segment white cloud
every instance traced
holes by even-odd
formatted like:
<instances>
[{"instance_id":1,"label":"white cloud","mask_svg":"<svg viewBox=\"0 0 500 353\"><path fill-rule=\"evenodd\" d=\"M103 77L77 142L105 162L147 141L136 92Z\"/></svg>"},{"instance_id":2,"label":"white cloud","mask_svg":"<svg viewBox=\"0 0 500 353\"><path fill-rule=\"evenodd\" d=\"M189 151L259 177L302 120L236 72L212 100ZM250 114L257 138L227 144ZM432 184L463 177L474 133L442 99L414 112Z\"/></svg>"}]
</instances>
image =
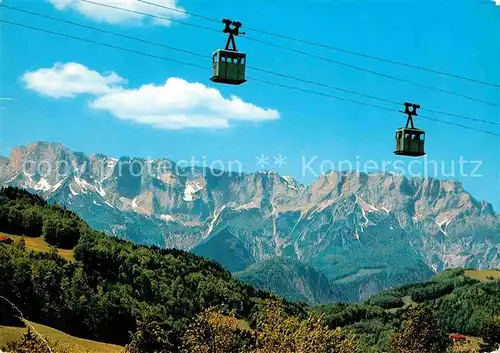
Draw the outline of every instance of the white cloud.
<instances>
[{"instance_id":1,"label":"white cloud","mask_svg":"<svg viewBox=\"0 0 500 353\"><path fill-rule=\"evenodd\" d=\"M492 0L494 1L496 6L500 6L500 0Z\"/></svg>"},{"instance_id":2,"label":"white cloud","mask_svg":"<svg viewBox=\"0 0 500 353\"><path fill-rule=\"evenodd\" d=\"M0 101L12 101L13 99L9 97L0 97ZM1 3L1 0L0 1Z\"/></svg>"},{"instance_id":3,"label":"white cloud","mask_svg":"<svg viewBox=\"0 0 500 353\"><path fill-rule=\"evenodd\" d=\"M48 69L41 69L24 75L23 79L27 82L27 88L34 90L44 95L58 98L65 97L73 97L78 94L90 94L97 96L89 103L92 108L105 111L118 118L163 129L207 128L218 129L231 127L232 122L243 121L265 121L279 119L279 112L273 109L265 109L244 101L238 97L232 96L225 98L217 89L208 87L200 83L191 83L180 78L170 78L162 85L147 84L134 89L123 88L124 79L114 73L105 76L82 65L74 63L64 64L59 63Z\"/></svg>"},{"instance_id":4,"label":"white cloud","mask_svg":"<svg viewBox=\"0 0 500 353\"><path fill-rule=\"evenodd\" d=\"M25 83L27 88L35 91L41 94L55 98L72 97L79 94L86 94L99 95L109 93L118 88L118 85L124 84L126 81L114 72L103 75L96 71L91 70L84 66L78 63L57 63L51 68L43 68L32 72L28 72L23 75L22 79Z\"/></svg>"},{"instance_id":5,"label":"white cloud","mask_svg":"<svg viewBox=\"0 0 500 353\"><path fill-rule=\"evenodd\" d=\"M250 103L246 103L236 96L232 96L228 99L223 97L217 89L208 87L200 83L191 83L179 78L169 78L164 85L144 85L136 89L116 91L98 98L91 103L91 107L108 111L117 117L145 124L149 124L159 128L180 129L189 127L208 128L228 128L231 121L243 120L250 121L261 121L279 119L279 114L276 110L264 109Z\"/></svg>"},{"instance_id":6,"label":"white cloud","mask_svg":"<svg viewBox=\"0 0 500 353\"><path fill-rule=\"evenodd\" d=\"M66 10L71 9L79 12L85 16L99 22L105 22L113 24L118 24L127 23L134 24L142 23L150 19L153 24L168 26L172 23L166 20L156 19L150 17L135 13L112 8L98 5L78 0L47 0L51 3L59 10ZM107 0L93 0L93 2L105 4L133 11L169 18L181 18L186 17L186 14L179 12L143 3L136 0L122 0L118 2L114 2ZM183 11L184 9L176 4L176 0L149 0L149 2Z\"/></svg>"}]
</instances>

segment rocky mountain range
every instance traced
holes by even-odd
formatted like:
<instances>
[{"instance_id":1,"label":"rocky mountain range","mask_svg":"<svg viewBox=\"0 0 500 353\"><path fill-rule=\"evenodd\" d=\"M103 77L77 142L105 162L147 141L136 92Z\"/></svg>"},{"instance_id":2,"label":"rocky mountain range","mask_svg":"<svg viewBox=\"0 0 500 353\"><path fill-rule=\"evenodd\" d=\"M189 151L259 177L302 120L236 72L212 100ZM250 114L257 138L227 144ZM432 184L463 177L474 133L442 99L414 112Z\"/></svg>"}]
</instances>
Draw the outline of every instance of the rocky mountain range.
<instances>
[{"instance_id":1,"label":"rocky mountain range","mask_svg":"<svg viewBox=\"0 0 500 353\"><path fill-rule=\"evenodd\" d=\"M321 176L309 186L302 185L293 179L273 172L261 172L252 174L212 171L202 168L184 168L167 159L149 160L129 157L113 158L100 154L84 155L57 143L38 142L12 150L10 157L0 157L0 185L19 186L38 193L51 202L57 202L76 212L93 227L112 235L144 244L185 249L218 261L241 279L262 288L272 290L289 298L315 303L322 303L334 300L361 300L384 289L411 282L425 280L437 272L456 266L480 268L500 267L500 217L490 204L476 200L455 180L444 181L428 178L411 178L389 173L347 173L331 172Z\"/></svg>"}]
</instances>

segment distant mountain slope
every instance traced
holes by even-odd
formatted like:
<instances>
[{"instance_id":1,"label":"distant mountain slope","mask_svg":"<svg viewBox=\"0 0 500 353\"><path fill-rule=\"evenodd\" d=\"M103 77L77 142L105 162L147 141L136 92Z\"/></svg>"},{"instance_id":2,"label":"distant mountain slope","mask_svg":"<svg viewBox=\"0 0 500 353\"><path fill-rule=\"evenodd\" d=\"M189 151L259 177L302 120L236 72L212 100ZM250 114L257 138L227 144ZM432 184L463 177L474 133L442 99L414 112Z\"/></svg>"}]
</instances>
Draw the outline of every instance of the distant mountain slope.
<instances>
[{"instance_id":1,"label":"distant mountain slope","mask_svg":"<svg viewBox=\"0 0 500 353\"><path fill-rule=\"evenodd\" d=\"M432 274L451 267L463 266L479 268L500 267L500 217L488 203L478 201L463 189L459 182L412 178L386 173L361 174L332 172L321 176L309 186L301 185L291 178L271 172L240 174L197 168L184 168L166 159L149 160L125 157L118 159L98 154L86 155L72 151L60 144L39 142L13 149L9 159L0 161L0 185L16 185L38 193L51 202L58 202L77 212L92 226L107 233L139 243L184 249L215 259L233 272L244 271L248 266L277 257L298 261L318 271L336 286L347 286L348 300L362 300L382 289L428 278Z\"/></svg>"}]
</instances>

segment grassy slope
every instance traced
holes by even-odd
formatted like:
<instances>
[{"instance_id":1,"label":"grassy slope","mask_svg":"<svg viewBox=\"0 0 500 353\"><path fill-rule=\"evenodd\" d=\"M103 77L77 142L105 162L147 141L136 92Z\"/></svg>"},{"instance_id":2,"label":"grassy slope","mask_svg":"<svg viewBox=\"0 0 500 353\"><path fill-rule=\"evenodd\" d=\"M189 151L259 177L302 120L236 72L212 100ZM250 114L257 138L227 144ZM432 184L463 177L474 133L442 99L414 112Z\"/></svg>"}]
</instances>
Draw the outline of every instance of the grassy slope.
<instances>
[{"instance_id":1,"label":"grassy slope","mask_svg":"<svg viewBox=\"0 0 500 353\"><path fill-rule=\"evenodd\" d=\"M453 353L458 352L468 352L472 351L475 352L479 352L480 348L480 346L483 342L481 338L474 337L470 336L466 336L468 341L464 342L458 342L454 344L453 349Z\"/></svg>"},{"instance_id":2,"label":"grassy slope","mask_svg":"<svg viewBox=\"0 0 500 353\"><path fill-rule=\"evenodd\" d=\"M493 277L493 279L500 279L500 270L497 270L494 269L490 270L466 270L465 273L468 276L474 279L478 280L482 282L487 282L492 280L487 277Z\"/></svg>"},{"instance_id":3,"label":"grassy slope","mask_svg":"<svg viewBox=\"0 0 500 353\"><path fill-rule=\"evenodd\" d=\"M34 323L31 323L38 333L53 342L58 342L59 347L68 349L72 353L120 353L124 352L124 348L119 346L92 341L74 337L52 328L42 325ZM5 346L7 342L19 340L23 334L27 332L27 328L0 326L0 347Z\"/></svg>"},{"instance_id":4,"label":"grassy slope","mask_svg":"<svg viewBox=\"0 0 500 353\"><path fill-rule=\"evenodd\" d=\"M56 342L59 347L68 349L69 352L74 353L124 353L124 347L83 339L69 335L63 332L47 326L30 322L30 325L35 328L38 333L52 342ZM27 331L27 327L17 327L1 326L0 324L0 349L4 347L8 342L19 340ZM252 331L248 323L244 320L239 320L238 327L243 330Z\"/></svg>"},{"instance_id":5,"label":"grassy slope","mask_svg":"<svg viewBox=\"0 0 500 353\"><path fill-rule=\"evenodd\" d=\"M41 252L48 252L50 248L49 244L48 244L40 237L35 238L31 237L24 237L26 246L26 249ZM69 261L73 261L73 250L57 249L60 256ZM0 232L0 236L6 236L17 242L21 240L22 236L14 235L7 234Z\"/></svg>"}]
</instances>

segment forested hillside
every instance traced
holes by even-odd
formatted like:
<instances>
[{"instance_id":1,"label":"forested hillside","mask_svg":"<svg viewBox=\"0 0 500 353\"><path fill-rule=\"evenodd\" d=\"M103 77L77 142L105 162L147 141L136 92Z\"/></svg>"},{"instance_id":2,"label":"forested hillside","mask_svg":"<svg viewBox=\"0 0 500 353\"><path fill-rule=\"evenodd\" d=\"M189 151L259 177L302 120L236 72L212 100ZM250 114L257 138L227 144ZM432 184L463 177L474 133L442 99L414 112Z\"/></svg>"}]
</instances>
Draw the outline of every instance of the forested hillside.
<instances>
[{"instance_id":1,"label":"forested hillside","mask_svg":"<svg viewBox=\"0 0 500 353\"><path fill-rule=\"evenodd\" d=\"M256 304L263 299L274 299L273 295L257 290L233 278L229 272L216 263L184 251L142 247L114 238L92 230L74 214L56 205L49 205L38 197L14 188L7 188L0 191L0 231L31 236L43 236L48 243L64 247L74 246L74 262L67 262L54 251L47 253L28 252L21 244L0 246L0 293L17 306L27 319L51 326L77 336L124 345L130 341L130 333L137 331L137 321L146 320L156 322L168 333L168 341L174 346L180 346L179 338L195 315L210 307L234 313L236 317L250 321L257 311ZM15 313L5 301L1 301L0 324L11 324ZM287 311L298 314L302 311L302 306L283 303Z\"/></svg>"},{"instance_id":2,"label":"forested hillside","mask_svg":"<svg viewBox=\"0 0 500 353\"><path fill-rule=\"evenodd\" d=\"M326 322L331 327L341 326L355 333L359 340L360 352L389 352L391 347L391 335L398 330L407 318L411 308L416 307L423 308L434 314L441 330L450 333L459 333L483 338L487 343L484 348L486 352L491 352L500 341L500 280L491 277L486 281L482 282L467 275L466 270L460 268L446 271L434 277L428 282L408 285L378 294L370 298L362 304L354 304L334 303L312 308L311 311L317 314L323 314ZM414 337L418 337L418 332L413 332Z\"/></svg>"},{"instance_id":3,"label":"forested hillside","mask_svg":"<svg viewBox=\"0 0 500 353\"><path fill-rule=\"evenodd\" d=\"M96 232L73 213L57 205L50 205L38 197L16 188L0 189L0 232L35 237L42 236L47 243L73 250L73 260L69 261L59 256L55 247L47 252L30 252L23 241L0 244L0 296L0 325L17 325L19 313L9 303L14 304L28 320L56 328L74 336L126 346L127 353L181 352L258 353L295 352L333 353L446 353L450 344L449 333L460 333L483 338L486 352L500 342L500 280L489 275L480 280L470 277L464 269L445 271L428 282L404 286L373 296L363 304L336 303L315 307L291 303L239 281L217 263L184 251L141 246ZM22 347L36 345L43 347L37 353L47 353L42 342L30 333L22 340L9 346L11 352L25 352Z\"/></svg>"}]
</instances>

